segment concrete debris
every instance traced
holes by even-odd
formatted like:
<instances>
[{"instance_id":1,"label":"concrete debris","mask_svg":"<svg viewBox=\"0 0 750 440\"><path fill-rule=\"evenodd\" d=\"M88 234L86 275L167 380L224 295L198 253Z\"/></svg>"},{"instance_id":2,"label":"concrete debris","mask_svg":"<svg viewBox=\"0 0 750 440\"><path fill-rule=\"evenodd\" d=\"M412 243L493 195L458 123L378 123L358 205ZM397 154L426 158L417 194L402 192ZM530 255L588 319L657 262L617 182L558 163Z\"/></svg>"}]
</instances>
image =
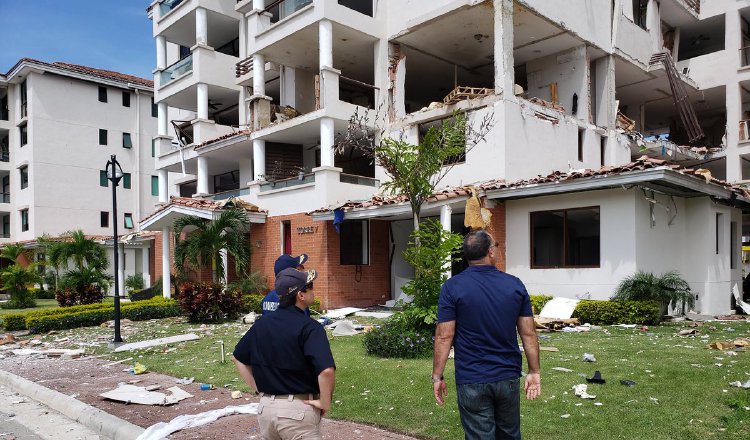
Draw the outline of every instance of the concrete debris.
<instances>
[{"instance_id":1,"label":"concrete debris","mask_svg":"<svg viewBox=\"0 0 750 440\"><path fill-rule=\"evenodd\" d=\"M582 356L582 360L585 362L596 362L596 359L594 355L589 353L584 353Z\"/></svg>"},{"instance_id":2,"label":"concrete debris","mask_svg":"<svg viewBox=\"0 0 750 440\"><path fill-rule=\"evenodd\" d=\"M736 381L729 383L729 386L741 388L746 389L750 389L750 380L746 381L748 382L743 383L740 381Z\"/></svg>"},{"instance_id":3,"label":"concrete debris","mask_svg":"<svg viewBox=\"0 0 750 440\"><path fill-rule=\"evenodd\" d=\"M573 385L574 394L579 397L583 399L595 399L596 397L595 395L591 395L587 393L587 384L578 384L574 386Z\"/></svg>"},{"instance_id":4,"label":"concrete debris","mask_svg":"<svg viewBox=\"0 0 750 440\"><path fill-rule=\"evenodd\" d=\"M564 319L570 319L574 311L580 300L568 298L557 297L547 302L539 314L539 318Z\"/></svg>"},{"instance_id":5,"label":"concrete debris","mask_svg":"<svg viewBox=\"0 0 750 440\"><path fill-rule=\"evenodd\" d=\"M395 313L393 312L372 312L362 311L360 312L356 312L354 315L358 317L369 317L379 319L385 319L390 317Z\"/></svg>"},{"instance_id":6,"label":"concrete debris","mask_svg":"<svg viewBox=\"0 0 750 440\"><path fill-rule=\"evenodd\" d=\"M190 334L178 335L170 337L149 340L126 344L118 347L114 350L115 353L145 348L162 345L195 340L199 339L198 335L191 333Z\"/></svg>"},{"instance_id":7,"label":"concrete debris","mask_svg":"<svg viewBox=\"0 0 750 440\"><path fill-rule=\"evenodd\" d=\"M258 402L246 405L238 406L231 406L221 409L209 411L193 415L182 415L175 418L167 423L161 422L153 425L136 438L136 440L160 440L173 433L184 429L196 427L211 423L222 417L235 414L258 414Z\"/></svg>"},{"instance_id":8,"label":"concrete debris","mask_svg":"<svg viewBox=\"0 0 750 440\"><path fill-rule=\"evenodd\" d=\"M738 348L745 348L750 346L750 339L743 338L739 338L733 341L715 341L707 345L706 348L710 349L721 350L728 350Z\"/></svg>"},{"instance_id":9,"label":"concrete debris","mask_svg":"<svg viewBox=\"0 0 750 440\"><path fill-rule=\"evenodd\" d=\"M635 121L629 118L622 113L618 109L617 116L617 122L616 120L617 127L629 132L635 130Z\"/></svg>"},{"instance_id":10,"label":"concrete debris","mask_svg":"<svg viewBox=\"0 0 750 440\"><path fill-rule=\"evenodd\" d=\"M84 350L80 349L72 350L74 349L51 349L45 350L23 349L11 350L11 353L17 356L22 356L41 355L54 358L75 359L85 355Z\"/></svg>"},{"instance_id":11,"label":"concrete debris","mask_svg":"<svg viewBox=\"0 0 750 440\"><path fill-rule=\"evenodd\" d=\"M355 327L354 323L349 320L343 320L338 322L333 331L333 336L350 336L355 335L359 333Z\"/></svg>"},{"instance_id":12,"label":"concrete debris","mask_svg":"<svg viewBox=\"0 0 750 440\"><path fill-rule=\"evenodd\" d=\"M172 393L168 395L160 392L150 391L145 387L140 387L121 383L116 389L100 394L100 396L106 399L124 402L128 404L157 405L164 406L174 404L180 401L194 396L175 386L166 390Z\"/></svg>"},{"instance_id":13,"label":"concrete debris","mask_svg":"<svg viewBox=\"0 0 750 440\"><path fill-rule=\"evenodd\" d=\"M565 328L569 326L576 326L579 324L579 320L577 318L565 319L558 319L535 317L534 319L537 331L545 331L549 332L556 331L561 331Z\"/></svg>"},{"instance_id":14,"label":"concrete debris","mask_svg":"<svg viewBox=\"0 0 750 440\"><path fill-rule=\"evenodd\" d=\"M324 316L331 319L337 319L362 311L363 309L352 307L348 307L339 309L329 310Z\"/></svg>"},{"instance_id":15,"label":"concrete debris","mask_svg":"<svg viewBox=\"0 0 750 440\"><path fill-rule=\"evenodd\" d=\"M684 330L680 330L676 335L676 336L683 337L694 336L699 334L700 332L696 329L686 329Z\"/></svg>"},{"instance_id":16,"label":"concrete debris","mask_svg":"<svg viewBox=\"0 0 750 440\"><path fill-rule=\"evenodd\" d=\"M184 377L181 379L175 379L175 381L177 384L188 385L193 383L194 381L194 377L186 378L188 377Z\"/></svg>"},{"instance_id":17,"label":"concrete debris","mask_svg":"<svg viewBox=\"0 0 750 440\"><path fill-rule=\"evenodd\" d=\"M536 97L529 98L529 102L564 113L565 109L562 105L547 101L544 100Z\"/></svg>"},{"instance_id":18,"label":"concrete debris","mask_svg":"<svg viewBox=\"0 0 750 440\"><path fill-rule=\"evenodd\" d=\"M573 370L562 367L553 367L552 370L563 372L573 372Z\"/></svg>"},{"instance_id":19,"label":"concrete debris","mask_svg":"<svg viewBox=\"0 0 750 440\"><path fill-rule=\"evenodd\" d=\"M257 315L253 312L251 312L241 318L240 321L243 324L252 324L256 321L257 317Z\"/></svg>"},{"instance_id":20,"label":"concrete debris","mask_svg":"<svg viewBox=\"0 0 750 440\"><path fill-rule=\"evenodd\" d=\"M109 363L104 365L103 367L108 367L112 366L125 362L131 361L134 358L130 357L128 358L127 358Z\"/></svg>"},{"instance_id":21,"label":"concrete debris","mask_svg":"<svg viewBox=\"0 0 750 440\"><path fill-rule=\"evenodd\" d=\"M239 399L243 396L242 395L241 391L235 390L236 391L232 391L231 395L232 399Z\"/></svg>"},{"instance_id":22,"label":"concrete debris","mask_svg":"<svg viewBox=\"0 0 750 440\"><path fill-rule=\"evenodd\" d=\"M14 335L12 334L6 334L4 338L1 340L0 341L0 345L12 344L16 343L16 339Z\"/></svg>"}]
</instances>

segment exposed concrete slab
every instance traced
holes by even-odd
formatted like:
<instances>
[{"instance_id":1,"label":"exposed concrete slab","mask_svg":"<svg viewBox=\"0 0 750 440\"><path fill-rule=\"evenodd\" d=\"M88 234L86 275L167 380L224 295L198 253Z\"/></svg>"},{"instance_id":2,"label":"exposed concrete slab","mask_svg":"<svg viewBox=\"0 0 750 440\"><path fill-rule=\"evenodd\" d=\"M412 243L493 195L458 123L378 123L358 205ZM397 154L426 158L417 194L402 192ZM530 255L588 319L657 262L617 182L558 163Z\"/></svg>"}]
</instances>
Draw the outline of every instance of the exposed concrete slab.
<instances>
[{"instance_id":1,"label":"exposed concrete slab","mask_svg":"<svg viewBox=\"0 0 750 440\"><path fill-rule=\"evenodd\" d=\"M123 345L116 348L113 352L121 352L128 351L156 346L195 340L199 339L198 335L191 333L190 334L180 335L169 337L150 340L136 342Z\"/></svg>"}]
</instances>

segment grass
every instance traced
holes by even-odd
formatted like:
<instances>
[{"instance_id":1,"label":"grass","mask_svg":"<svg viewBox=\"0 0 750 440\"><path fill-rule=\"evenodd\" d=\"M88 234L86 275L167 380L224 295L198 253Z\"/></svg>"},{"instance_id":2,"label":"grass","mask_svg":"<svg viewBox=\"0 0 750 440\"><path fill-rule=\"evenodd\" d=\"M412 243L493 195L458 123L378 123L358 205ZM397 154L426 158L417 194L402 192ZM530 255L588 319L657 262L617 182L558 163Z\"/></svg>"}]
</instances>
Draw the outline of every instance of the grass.
<instances>
[{"instance_id":1,"label":"grass","mask_svg":"<svg viewBox=\"0 0 750 440\"><path fill-rule=\"evenodd\" d=\"M522 421L524 437L536 439L574 438L578 440L621 439L727 439L750 438L750 391L727 386L729 382L750 380L750 352L738 352L736 356L703 348L710 341L750 337L750 322L715 322L699 328L701 334L696 338L680 338L673 335L685 326L676 325L653 327L650 333L607 326L610 335L600 331L543 335L542 346L556 346L560 352L542 352L542 397L534 402L522 401ZM450 360L445 375L449 385L449 395L445 407L435 406L430 379L431 359L401 360L370 357L364 352L361 335L330 339L337 366L337 385L330 417L366 423L424 438L451 439L463 437L456 405L453 368ZM194 377L198 381L248 391L247 387L239 381L229 354L248 326L235 323L202 326L186 323L180 318L133 323L133 332L124 336L130 342L193 331L201 335L201 340L178 344L171 348L158 347L127 353L109 354L112 359L131 357L155 371L179 377ZM583 400L573 395L572 385L586 382L583 376L591 377L597 369L607 381L606 385L589 384L589 393L597 396L596 400ZM88 328L61 332L46 339L68 336L75 341L85 342L112 333L111 329ZM218 341L224 341L228 361L221 365ZM580 361L584 352L593 353L598 360L593 364ZM632 388L620 385L620 379L630 379L638 384ZM554 371L551 367L565 367L574 371L569 373ZM95 348L97 355L106 353L106 347Z\"/></svg>"},{"instance_id":2,"label":"grass","mask_svg":"<svg viewBox=\"0 0 750 440\"><path fill-rule=\"evenodd\" d=\"M57 307L58 305L55 299L36 299L37 306L33 308L17 309L6 309L0 308L0 318L7 314L27 312L27 311L44 309L53 308Z\"/></svg>"}]
</instances>

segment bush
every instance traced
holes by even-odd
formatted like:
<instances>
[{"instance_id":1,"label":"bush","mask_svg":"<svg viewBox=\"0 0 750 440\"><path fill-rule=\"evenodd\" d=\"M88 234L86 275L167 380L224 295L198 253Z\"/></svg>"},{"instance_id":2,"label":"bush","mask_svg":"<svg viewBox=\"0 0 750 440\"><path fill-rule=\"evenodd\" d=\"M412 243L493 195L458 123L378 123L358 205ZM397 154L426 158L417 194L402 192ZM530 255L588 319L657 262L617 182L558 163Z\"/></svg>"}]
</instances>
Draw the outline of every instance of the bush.
<instances>
[{"instance_id":1,"label":"bush","mask_svg":"<svg viewBox=\"0 0 750 440\"><path fill-rule=\"evenodd\" d=\"M662 316L667 313L670 306L674 309L681 308L683 313L686 306L693 307L695 299L688 284L677 271L671 271L660 275L639 271L634 274L623 279L618 286L612 298L614 300L639 301L656 301L660 303Z\"/></svg>"},{"instance_id":2,"label":"bush","mask_svg":"<svg viewBox=\"0 0 750 440\"><path fill-rule=\"evenodd\" d=\"M26 324L26 319L33 317L37 317L67 314L84 311L96 310L106 308L113 308L113 304L98 303L96 304L84 305L68 307L62 307L29 311L25 312L8 314L3 317L3 324L6 330L11 331L22 330L27 329Z\"/></svg>"},{"instance_id":3,"label":"bush","mask_svg":"<svg viewBox=\"0 0 750 440\"><path fill-rule=\"evenodd\" d=\"M322 305L319 298L316 298L313 302L309 307L311 312L323 313L322 312Z\"/></svg>"},{"instance_id":4,"label":"bush","mask_svg":"<svg viewBox=\"0 0 750 440\"><path fill-rule=\"evenodd\" d=\"M82 305L100 303L103 301L105 295L104 291L100 286L93 284L89 284L78 287L67 287L57 290L55 294L55 298L61 307L68 307L76 305Z\"/></svg>"},{"instance_id":5,"label":"bush","mask_svg":"<svg viewBox=\"0 0 750 440\"><path fill-rule=\"evenodd\" d=\"M248 313L253 312L257 314L262 313L262 305L261 305L264 295L257 295L251 294L249 295L243 295L243 310Z\"/></svg>"},{"instance_id":6,"label":"bush","mask_svg":"<svg viewBox=\"0 0 750 440\"><path fill-rule=\"evenodd\" d=\"M36 299L55 299L55 292L50 290L41 289L33 288L34 289L29 289L29 290L33 295Z\"/></svg>"},{"instance_id":7,"label":"bush","mask_svg":"<svg viewBox=\"0 0 750 440\"><path fill-rule=\"evenodd\" d=\"M635 324L658 324L661 318L660 305L658 301L625 301L585 300L578 304L572 317L578 318L580 322L601 325L609 325L622 323Z\"/></svg>"},{"instance_id":8,"label":"bush","mask_svg":"<svg viewBox=\"0 0 750 440\"><path fill-rule=\"evenodd\" d=\"M417 331L405 328L396 321L390 320L381 326L377 327L364 334L364 346L368 354L383 357L410 358L422 358L431 356L433 352L434 338L431 332Z\"/></svg>"},{"instance_id":9,"label":"bush","mask_svg":"<svg viewBox=\"0 0 750 440\"><path fill-rule=\"evenodd\" d=\"M552 296L542 295L530 295L530 300L533 312L536 315L538 315L546 304L549 301L554 298Z\"/></svg>"},{"instance_id":10,"label":"bush","mask_svg":"<svg viewBox=\"0 0 750 440\"><path fill-rule=\"evenodd\" d=\"M51 315L26 317L26 326L31 333L37 333L74 328L99 325L104 322L114 319L114 308L111 304L104 308L76 311L69 313L63 313ZM121 308L121 318L136 321L179 316L180 309L175 301L161 298L149 301L142 301L138 303L124 304Z\"/></svg>"},{"instance_id":11,"label":"bush","mask_svg":"<svg viewBox=\"0 0 750 440\"><path fill-rule=\"evenodd\" d=\"M246 295L259 295L264 296L269 290L267 277L259 272L252 272L243 278L232 283L227 286L230 289L237 290Z\"/></svg>"},{"instance_id":12,"label":"bush","mask_svg":"<svg viewBox=\"0 0 750 440\"><path fill-rule=\"evenodd\" d=\"M142 290L145 286L145 282L141 273L139 273L132 275L128 276L125 280L125 288L128 293L135 290Z\"/></svg>"},{"instance_id":13,"label":"bush","mask_svg":"<svg viewBox=\"0 0 750 440\"><path fill-rule=\"evenodd\" d=\"M23 309L36 307L36 303L35 298L28 290L20 290L12 295L10 300L2 304L0 307L4 309Z\"/></svg>"},{"instance_id":14,"label":"bush","mask_svg":"<svg viewBox=\"0 0 750 440\"><path fill-rule=\"evenodd\" d=\"M131 301L141 301L153 298L157 296L157 295L161 295L161 290L157 290L152 287L145 289L139 289L133 290L128 292L128 296Z\"/></svg>"},{"instance_id":15,"label":"bush","mask_svg":"<svg viewBox=\"0 0 750 440\"><path fill-rule=\"evenodd\" d=\"M222 284L218 283L185 283L180 290L179 303L182 310L188 317L190 321L197 322L213 322L236 319L242 311L243 307L243 300L242 295L238 290L230 289L224 289Z\"/></svg>"}]
</instances>

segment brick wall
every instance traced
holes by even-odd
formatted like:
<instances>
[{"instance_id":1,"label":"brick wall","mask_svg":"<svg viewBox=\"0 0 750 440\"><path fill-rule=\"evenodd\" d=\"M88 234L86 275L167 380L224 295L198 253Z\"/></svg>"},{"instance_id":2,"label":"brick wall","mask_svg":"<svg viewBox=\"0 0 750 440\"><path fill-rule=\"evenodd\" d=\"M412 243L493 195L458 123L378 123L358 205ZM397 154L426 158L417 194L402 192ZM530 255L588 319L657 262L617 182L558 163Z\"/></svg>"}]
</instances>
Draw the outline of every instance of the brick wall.
<instances>
[{"instance_id":1,"label":"brick wall","mask_svg":"<svg viewBox=\"0 0 750 440\"><path fill-rule=\"evenodd\" d=\"M506 211L504 202L496 202L494 208L489 209L492 213L491 223L487 230L493 237L499 245L497 250L496 267L502 271L506 271Z\"/></svg>"}]
</instances>

